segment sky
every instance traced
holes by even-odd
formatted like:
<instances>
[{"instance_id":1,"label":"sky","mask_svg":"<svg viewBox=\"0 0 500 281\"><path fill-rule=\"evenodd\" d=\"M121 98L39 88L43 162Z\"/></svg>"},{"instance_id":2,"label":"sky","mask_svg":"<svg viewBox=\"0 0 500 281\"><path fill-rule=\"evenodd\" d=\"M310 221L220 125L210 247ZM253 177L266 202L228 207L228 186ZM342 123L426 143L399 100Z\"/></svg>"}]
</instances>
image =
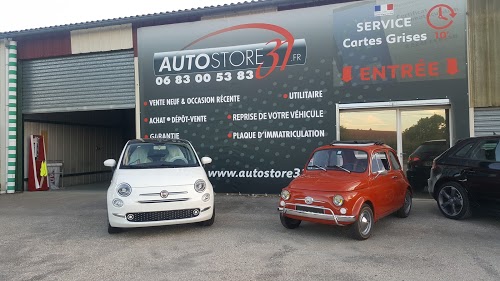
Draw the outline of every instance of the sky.
<instances>
[{"instance_id":1,"label":"sky","mask_svg":"<svg viewBox=\"0 0 500 281\"><path fill-rule=\"evenodd\" d=\"M250 2L250 0L163 0L90 0L81 1L61 0L3 0L0 6L2 13L0 13L0 32L14 31L83 22L124 17L181 10L215 5L219 5L242 2Z\"/></svg>"}]
</instances>

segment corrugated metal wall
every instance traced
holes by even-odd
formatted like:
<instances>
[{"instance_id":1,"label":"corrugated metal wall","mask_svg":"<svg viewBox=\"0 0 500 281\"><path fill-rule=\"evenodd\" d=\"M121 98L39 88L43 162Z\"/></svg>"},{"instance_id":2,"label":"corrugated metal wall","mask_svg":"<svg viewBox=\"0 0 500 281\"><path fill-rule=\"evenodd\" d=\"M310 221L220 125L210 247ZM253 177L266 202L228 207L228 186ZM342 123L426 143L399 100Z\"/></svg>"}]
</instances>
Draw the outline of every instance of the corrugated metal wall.
<instances>
[{"instance_id":1,"label":"corrugated metal wall","mask_svg":"<svg viewBox=\"0 0 500 281\"><path fill-rule=\"evenodd\" d=\"M24 178L27 178L28 172L28 164L27 157L29 157L28 144L29 146L29 136L33 134L44 136L46 144L46 160L59 160L63 161L64 176L64 184L66 187L75 185L86 184L104 181L111 179L111 173L109 168L103 165L104 160L111 158L118 160L119 156L124 145L120 128L95 127L31 122L24 122L25 152Z\"/></svg>"},{"instance_id":2,"label":"corrugated metal wall","mask_svg":"<svg viewBox=\"0 0 500 281\"><path fill-rule=\"evenodd\" d=\"M469 75L471 107L483 107L500 106L500 1L496 0L468 0L468 20L469 26L468 35L469 71Z\"/></svg>"},{"instance_id":3,"label":"corrugated metal wall","mask_svg":"<svg viewBox=\"0 0 500 281\"><path fill-rule=\"evenodd\" d=\"M127 51L100 53L65 57L22 61L23 114L38 113L99 110L135 108L135 87L133 50Z\"/></svg>"},{"instance_id":4,"label":"corrugated metal wall","mask_svg":"<svg viewBox=\"0 0 500 281\"><path fill-rule=\"evenodd\" d=\"M474 130L475 136L480 136L491 135L495 133L500 136L500 108L476 108L474 112Z\"/></svg>"}]
</instances>

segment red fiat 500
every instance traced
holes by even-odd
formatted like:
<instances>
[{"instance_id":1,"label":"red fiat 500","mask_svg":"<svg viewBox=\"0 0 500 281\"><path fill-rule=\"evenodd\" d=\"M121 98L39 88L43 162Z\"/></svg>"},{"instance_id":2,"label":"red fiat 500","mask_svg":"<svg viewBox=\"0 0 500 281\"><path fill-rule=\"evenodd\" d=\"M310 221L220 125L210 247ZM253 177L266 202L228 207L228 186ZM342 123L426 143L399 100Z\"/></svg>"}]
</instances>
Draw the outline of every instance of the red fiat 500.
<instances>
[{"instance_id":1,"label":"red fiat 500","mask_svg":"<svg viewBox=\"0 0 500 281\"><path fill-rule=\"evenodd\" d=\"M279 205L280 219L283 226L289 229L297 228L303 220L311 222L344 226L351 225L352 234L356 239L363 240L370 237L375 222L383 217L396 212L397 216L404 218L409 215L412 205L412 191L394 151L391 147L379 142L365 141L342 141L323 146L314 150L302 174L291 182L288 187L282 190Z\"/></svg>"}]
</instances>

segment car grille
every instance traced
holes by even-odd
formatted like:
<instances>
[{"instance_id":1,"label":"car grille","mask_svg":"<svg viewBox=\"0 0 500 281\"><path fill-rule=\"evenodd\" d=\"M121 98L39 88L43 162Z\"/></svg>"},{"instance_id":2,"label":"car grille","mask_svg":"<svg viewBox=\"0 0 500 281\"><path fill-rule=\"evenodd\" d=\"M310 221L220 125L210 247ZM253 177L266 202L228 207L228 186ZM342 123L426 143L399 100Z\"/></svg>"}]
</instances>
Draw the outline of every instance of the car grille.
<instances>
[{"instance_id":1,"label":"car grille","mask_svg":"<svg viewBox=\"0 0 500 281\"><path fill-rule=\"evenodd\" d=\"M296 208L296 210L300 211L304 211L308 212L324 214L324 209L312 207L303 206L299 205L297 205Z\"/></svg>"},{"instance_id":2,"label":"car grille","mask_svg":"<svg viewBox=\"0 0 500 281\"><path fill-rule=\"evenodd\" d=\"M131 213L126 213L126 219L131 222L145 222L156 221L173 220L190 218L197 217L200 213L200 209L186 209L182 210L177 210L163 211L153 212Z\"/></svg>"}]
</instances>

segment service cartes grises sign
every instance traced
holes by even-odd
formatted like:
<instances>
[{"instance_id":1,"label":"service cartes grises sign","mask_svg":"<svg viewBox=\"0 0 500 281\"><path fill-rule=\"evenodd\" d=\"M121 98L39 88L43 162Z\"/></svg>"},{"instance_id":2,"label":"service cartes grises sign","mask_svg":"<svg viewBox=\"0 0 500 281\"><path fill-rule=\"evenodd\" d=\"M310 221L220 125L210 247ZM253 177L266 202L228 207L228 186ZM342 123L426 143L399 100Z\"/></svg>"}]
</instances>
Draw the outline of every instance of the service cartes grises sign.
<instances>
[{"instance_id":1,"label":"service cartes grises sign","mask_svg":"<svg viewBox=\"0 0 500 281\"><path fill-rule=\"evenodd\" d=\"M344 94L343 88L353 83L342 81L347 78L347 69L351 70L351 80L362 80L356 72L363 64L355 58L371 56L386 60L387 54L404 52L405 43L394 43L394 50L388 47L388 41L376 38L356 38L368 31L366 26L352 28L336 19L336 13L344 17L358 18L359 8L374 13L376 2L366 1L361 5L357 2L286 11L143 28L138 29L138 51L140 90L141 133L143 138L180 138L190 140L201 156L210 156L213 160L207 170L216 192L277 193L299 174L313 149L336 139L336 102L362 102L367 99ZM395 18L392 22L378 23L386 27L401 27L400 31L418 28L415 22ZM383 99L402 94L398 91L383 93L372 91L370 99ZM364 49L372 45L383 48L374 52ZM401 83L399 74L394 77L394 83ZM365 85L382 82L370 79ZM424 31L417 30L421 39Z\"/></svg>"}]
</instances>

